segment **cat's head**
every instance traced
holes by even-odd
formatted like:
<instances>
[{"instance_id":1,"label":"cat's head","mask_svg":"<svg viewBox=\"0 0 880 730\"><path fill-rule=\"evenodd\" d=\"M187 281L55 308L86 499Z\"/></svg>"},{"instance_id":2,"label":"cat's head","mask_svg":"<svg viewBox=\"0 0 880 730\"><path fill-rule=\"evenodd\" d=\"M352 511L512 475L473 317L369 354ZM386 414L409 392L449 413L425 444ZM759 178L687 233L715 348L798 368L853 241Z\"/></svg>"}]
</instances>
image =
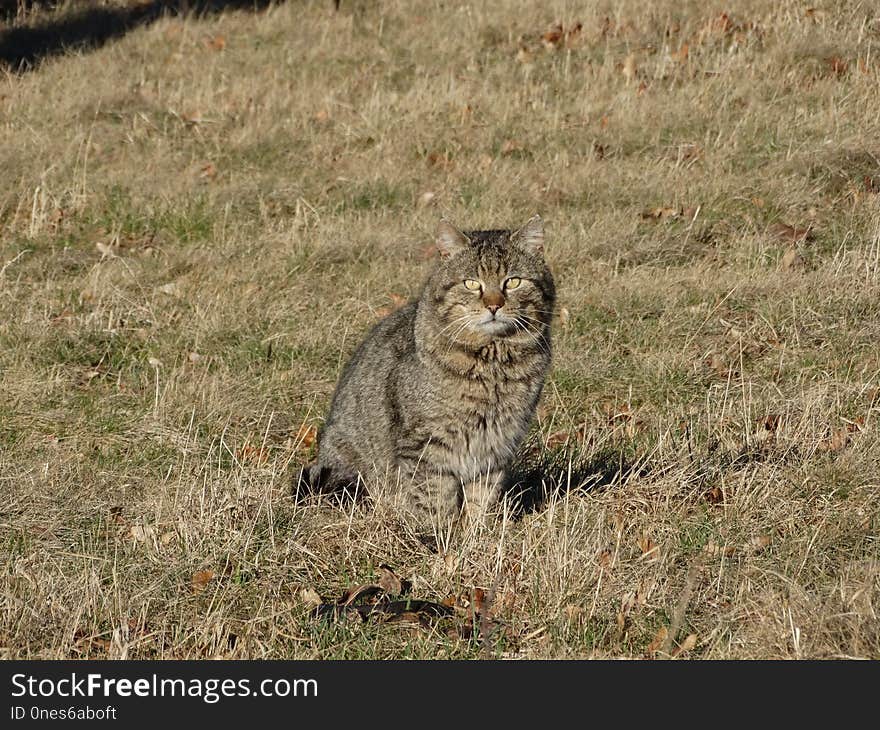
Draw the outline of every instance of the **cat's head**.
<instances>
[{"instance_id":1,"label":"cat's head","mask_svg":"<svg viewBox=\"0 0 880 730\"><path fill-rule=\"evenodd\" d=\"M440 261L429 281L428 288L437 321L448 339L475 343L502 338L528 339L543 336L545 327L550 322L555 298L554 282L543 256L544 232L542 220L536 215L518 230L461 231L445 219L439 223L436 238L436 246L440 253Z\"/></svg>"}]
</instances>

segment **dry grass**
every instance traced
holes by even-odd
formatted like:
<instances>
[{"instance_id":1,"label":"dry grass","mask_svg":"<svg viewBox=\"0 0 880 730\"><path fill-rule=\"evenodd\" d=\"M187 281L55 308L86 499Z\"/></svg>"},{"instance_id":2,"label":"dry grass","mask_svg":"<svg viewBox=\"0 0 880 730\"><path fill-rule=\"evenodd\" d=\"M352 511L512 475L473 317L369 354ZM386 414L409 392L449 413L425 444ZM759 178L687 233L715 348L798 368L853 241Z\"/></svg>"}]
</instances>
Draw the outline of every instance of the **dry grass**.
<instances>
[{"instance_id":1,"label":"dry grass","mask_svg":"<svg viewBox=\"0 0 880 730\"><path fill-rule=\"evenodd\" d=\"M446 4L344 0L337 15L329 2L287 3L261 11L157 19L97 49L47 59L41 67L0 78L0 607L0 649L5 657L529 657L880 658L880 396L880 18L867 2L797 2L643 2ZM392 512L359 504L293 503L289 478L310 456L299 427L319 424L342 361L393 295L415 293L425 268L424 250L440 211L469 227L512 225L541 212L565 312L556 326L556 361L527 458L561 465L542 474L550 496L533 508L429 549ZM311 619L301 588L331 597L369 579L380 562L413 580L413 596L435 600L478 585L493 591L495 626L483 639L394 624L322 624ZM540 38L557 21L583 30L557 42ZM65 8L17 22L63 20Z\"/></svg>"}]
</instances>

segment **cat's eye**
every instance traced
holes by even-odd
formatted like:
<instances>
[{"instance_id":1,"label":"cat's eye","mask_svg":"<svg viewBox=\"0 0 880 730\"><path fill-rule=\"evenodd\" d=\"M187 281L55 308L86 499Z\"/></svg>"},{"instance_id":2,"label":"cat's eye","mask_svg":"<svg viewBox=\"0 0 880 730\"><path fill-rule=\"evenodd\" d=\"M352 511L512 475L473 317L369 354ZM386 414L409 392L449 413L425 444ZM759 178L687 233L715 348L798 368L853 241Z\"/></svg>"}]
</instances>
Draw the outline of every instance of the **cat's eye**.
<instances>
[{"instance_id":1,"label":"cat's eye","mask_svg":"<svg viewBox=\"0 0 880 730\"><path fill-rule=\"evenodd\" d=\"M510 277L505 281L504 286L505 290L510 290L515 289L521 285L521 279L517 277Z\"/></svg>"},{"instance_id":2,"label":"cat's eye","mask_svg":"<svg viewBox=\"0 0 880 730\"><path fill-rule=\"evenodd\" d=\"M483 287L479 281L471 279L466 279L464 282L465 287L469 290L474 291L478 291Z\"/></svg>"}]
</instances>

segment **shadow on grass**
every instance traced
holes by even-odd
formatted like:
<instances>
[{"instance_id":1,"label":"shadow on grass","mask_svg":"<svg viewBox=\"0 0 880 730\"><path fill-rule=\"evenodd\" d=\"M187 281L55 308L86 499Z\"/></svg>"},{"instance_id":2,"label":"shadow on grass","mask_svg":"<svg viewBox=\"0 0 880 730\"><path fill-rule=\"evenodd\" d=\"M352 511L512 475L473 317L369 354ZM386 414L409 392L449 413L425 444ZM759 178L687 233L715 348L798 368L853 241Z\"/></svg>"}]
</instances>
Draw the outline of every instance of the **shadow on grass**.
<instances>
[{"instance_id":1,"label":"shadow on grass","mask_svg":"<svg viewBox=\"0 0 880 730\"><path fill-rule=\"evenodd\" d=\"M148 0L132 3L127 6L90 6L77 10L60 10L57 15L43 18L33 23L0 30L0 65L6 65L13 71L21 73L36 69L42 60L71 51L87 51L99 48L110 41L120 38L135 29L149 25L165 15L176 16L194 15L201 16L216 14L229 10L259 12L282 0L190 0ZM9 20L15 17L19 0L0 0L0 19ZM38 7L52 9L61 2L30 3Z\"/></svg>"},{"instance_id":2,"label":"shadow on grass","mask_svg":"<svg viewBox=\"0 0 880 730\"><path fill-rule=\"evenodd\" d=\"M646 463L621 450L605 449L578 460L569 460L563 452L542 452L538 457L522 456L511 468L504 487L506 497L512 505L515 519L540 510L550 500L570 492L587 492L605 489L624 482L631 476L645 473L650 469ZM292 496L297 503L321 496L343 506L360 501L369 502L369 496L357 481L332 482L328 478L313 484L314 475L309 476L309 467L303 467L294 474L291 485Z\"/></svg>"},{"instance_id":3,"label":"shadow on grass","mask_svg":"<svg viewBox=\"0 0 880 730\"><path fill-rule=\"evenodd\" d=\"M520 517L539 510L551 499L573 491L586 492L605 489L624 482L632 475L646 472L647 466L622 450L606 449L577 460L569 460L563 452L543 452L537 459L522 459L512 467L507 480L506 493L513 506L515 516Z\"/></svg>"}]
</instances>

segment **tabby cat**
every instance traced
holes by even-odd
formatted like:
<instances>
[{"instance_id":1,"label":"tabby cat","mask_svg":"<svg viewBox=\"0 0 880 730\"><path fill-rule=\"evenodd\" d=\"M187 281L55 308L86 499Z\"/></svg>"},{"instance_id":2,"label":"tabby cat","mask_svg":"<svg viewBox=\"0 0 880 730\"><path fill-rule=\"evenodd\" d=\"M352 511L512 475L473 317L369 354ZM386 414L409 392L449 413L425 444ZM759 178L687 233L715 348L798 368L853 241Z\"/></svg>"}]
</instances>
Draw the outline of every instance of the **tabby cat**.
<instances>
[{"instance_id":1,"label":"tabby cat","mask_svg":"<svg viewBox=\"0 0 880 730\"><path fill-rule=\"evenodd\" d=\"M500 497L506 471L528 430L551 362L550 326L555 299L554 279L543 257L544 233L542 220L536 215L518 230L485 230L462 232L444 219L437 228L436 243L440 255L417 298L380 321L360 345L340 376L319 440L317 461L302 476L312 490L329 491L355 486L360 478L367 487L384 483L422 523L456 518L464 510L482 517Z\"/></svg>"}]
</instances>

